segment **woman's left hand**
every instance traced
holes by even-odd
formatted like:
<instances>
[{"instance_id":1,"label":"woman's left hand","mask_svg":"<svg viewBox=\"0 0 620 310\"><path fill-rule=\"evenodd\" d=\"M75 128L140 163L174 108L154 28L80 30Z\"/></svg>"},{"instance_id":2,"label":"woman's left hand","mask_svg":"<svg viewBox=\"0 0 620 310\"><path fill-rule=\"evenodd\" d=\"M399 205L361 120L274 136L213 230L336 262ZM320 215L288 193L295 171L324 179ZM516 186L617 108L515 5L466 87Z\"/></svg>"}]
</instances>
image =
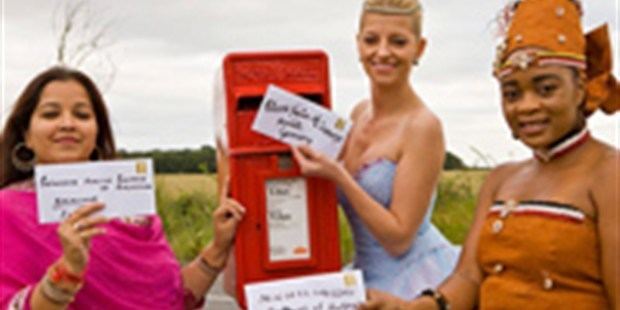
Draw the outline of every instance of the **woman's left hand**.
<instances>
[{"instance_id":1,"label":"woman's left hand","mask_svg":"<svg viewBox=\"0 0 620 310\"><path fill-rule=\"evenodd\" d=\"M303 146L292 147L292 152L300 167L302 174L306 176L313 176L325 178L334 181L343 168L341 164L326 156L313 150L310 146L301 145Z\"/></svg>"},{"instance_id":2,"label":"woman's left hand","mask_svg":"<svg viewBox=\"0 0 620 310\"><path fill-rule=\"evenodd\" d=\"M220 202L220 206L214 211L213 215L214 237L214 245L218 248L227 250L232 246L237 227L245 214L246 210L240 203L233 199L229 198L222 198Z\"/></svg>"}]
</instances>

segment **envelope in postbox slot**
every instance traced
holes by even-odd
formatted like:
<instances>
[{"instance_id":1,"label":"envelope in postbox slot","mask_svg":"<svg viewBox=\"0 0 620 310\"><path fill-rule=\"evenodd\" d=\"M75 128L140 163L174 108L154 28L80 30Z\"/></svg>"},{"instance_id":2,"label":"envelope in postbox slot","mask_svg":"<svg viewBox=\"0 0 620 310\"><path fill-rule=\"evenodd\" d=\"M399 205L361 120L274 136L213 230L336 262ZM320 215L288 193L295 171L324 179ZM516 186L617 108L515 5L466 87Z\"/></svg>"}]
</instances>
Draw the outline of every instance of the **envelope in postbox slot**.
<instances>
[{"instance_id":1,"label":"envelope in postbox slot","mask_svg":"<svg viewBox=\"0 0 620 310\"><path fill-rule=\"evenodd\" d=\"M274 139L294 146L306 144L318 151L323 153L332 158L336 158L341 150L351 127L351 123L331 111L307 99L274 85L269 85L253 124L252 129Z\"/></svg>"}]
</instances>

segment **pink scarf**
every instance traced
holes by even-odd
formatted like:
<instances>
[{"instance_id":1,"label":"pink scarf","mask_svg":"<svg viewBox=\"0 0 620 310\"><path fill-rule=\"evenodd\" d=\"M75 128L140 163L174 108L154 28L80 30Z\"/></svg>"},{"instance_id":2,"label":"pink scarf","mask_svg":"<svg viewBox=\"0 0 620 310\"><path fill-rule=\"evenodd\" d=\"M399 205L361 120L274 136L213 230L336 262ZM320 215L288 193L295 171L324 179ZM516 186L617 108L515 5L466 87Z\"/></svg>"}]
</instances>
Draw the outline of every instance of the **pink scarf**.
<instances>
[{"instance_id":1,"label":"pink scarf","mask_svg":"<svg viewBox=\"0 0 620 310\"><path fill-rule=\"evenodd\" d=\"M183 309L184 293L179 265L165 238L161 222L157 216L151 216L147 224L139 226L114 220L105 225L108 234L93 238L91 243L90 258L85 277L85 283L68 309ZM29 285L32 289L42 278L49 266L60 257L62 251L56 230L57 224L38 225L35 192L26 190L4 189L0 191L0 309L6 309L13 297ZM24 307L29 308L27 302Z\"/></svg>"}]
</instances>

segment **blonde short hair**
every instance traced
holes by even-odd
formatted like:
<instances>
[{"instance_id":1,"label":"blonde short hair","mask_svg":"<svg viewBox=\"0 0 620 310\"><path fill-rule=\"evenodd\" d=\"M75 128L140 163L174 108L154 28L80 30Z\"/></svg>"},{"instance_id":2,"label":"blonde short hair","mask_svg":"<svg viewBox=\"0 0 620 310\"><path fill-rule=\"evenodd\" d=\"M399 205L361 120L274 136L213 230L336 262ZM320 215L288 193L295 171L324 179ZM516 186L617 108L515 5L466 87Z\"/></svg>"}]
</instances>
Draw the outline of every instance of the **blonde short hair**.
<instances>
[{"instance_id":1,"label":"blonde short hair","mask_svg":"<svg viewBox=\"0 0 620 310\"><path fill-rule=\"evenodd\" d=\"M413 32L416 36L420 36L422 31L422 7L418 0L365 0L363 6L362 18L364 13L369 12L385 14L407 15L413 18ZM360 20L360 29L361 27L361 18Z\"/></svg>"}]
</instances>

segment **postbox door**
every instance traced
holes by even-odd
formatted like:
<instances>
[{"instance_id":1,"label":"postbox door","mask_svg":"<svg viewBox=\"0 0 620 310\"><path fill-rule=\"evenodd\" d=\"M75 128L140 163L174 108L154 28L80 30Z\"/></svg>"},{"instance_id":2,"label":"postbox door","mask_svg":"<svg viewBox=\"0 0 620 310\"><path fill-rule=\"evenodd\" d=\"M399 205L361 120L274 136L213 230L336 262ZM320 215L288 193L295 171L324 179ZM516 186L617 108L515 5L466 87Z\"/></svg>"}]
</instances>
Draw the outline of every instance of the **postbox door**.
<instances>
[{"instance_id":1,"label":"postbox door","mask_svg":"<svg viewBox=\"0 0 620 310\"><path fill-rule=\"evenodd\" d=\"M302 176L297 172L289 172L281 173L270 171L264 171L259 174L258 184L263 184L264 189L259 198L258 204L259 214L262 214L263 228L261 232L263 241L261 257L263 268L268 271L281 270L287 270L292 268L315 267L317 263L319 247L316 243L316 206L312 205L310 198L316 195L313 191L313 180Z\"/></svg>"}]
</instances>

